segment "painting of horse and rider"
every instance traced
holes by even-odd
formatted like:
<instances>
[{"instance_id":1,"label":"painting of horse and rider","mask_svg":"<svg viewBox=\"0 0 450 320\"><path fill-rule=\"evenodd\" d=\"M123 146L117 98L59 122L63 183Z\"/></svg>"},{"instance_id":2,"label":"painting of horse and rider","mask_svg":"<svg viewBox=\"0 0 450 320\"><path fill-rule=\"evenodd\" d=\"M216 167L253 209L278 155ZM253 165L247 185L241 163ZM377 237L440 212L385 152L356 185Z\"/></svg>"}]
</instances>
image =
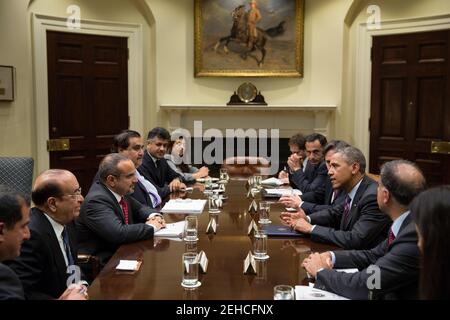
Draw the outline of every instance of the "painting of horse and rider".
<instances>
[{"instance_id":1,"label":"painting of horse and rider","mask_svg":"<svg viewBox=\"0 0 450 320\"><path fill-rule=\"evenodd\" d=\"M303 36L304 14L304 0L195 0L195 76L254 76L303 77Z\"/></svg>"}]
</instances>

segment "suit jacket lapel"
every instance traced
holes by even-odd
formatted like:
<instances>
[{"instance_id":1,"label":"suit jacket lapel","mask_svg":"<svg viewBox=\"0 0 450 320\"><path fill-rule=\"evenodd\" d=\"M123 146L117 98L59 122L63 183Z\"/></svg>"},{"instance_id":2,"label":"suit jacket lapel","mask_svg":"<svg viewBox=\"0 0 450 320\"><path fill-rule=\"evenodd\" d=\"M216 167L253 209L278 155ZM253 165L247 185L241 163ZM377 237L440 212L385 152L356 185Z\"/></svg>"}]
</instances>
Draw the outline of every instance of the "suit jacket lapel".
<instances>
[{"instance_id":1,"label":"suit jacket lapel","mask_svg":"<svg viewBox=\"0 0 450 320\"><path fill-rule=\"evenodd\" d=\"M347 219L343 223L341 230L351 230L350 226L352 222L353 219L357 217L358 213L358 209L357 207L360 200L366 189L368 184L366 175L364 176L352 202L352 203L349 215Z\"/></svg>"},{"instance_id":2,"label":"suit jacket lapel","mask_svg":"<svg viewBox=\"0 0 450 320\"><path fill-rule=\"evenodd\" d=\"M125 220L123 212L121 207L113 193L102 183L100 183L102 187L111 199L111 203L113 203L115 211L114 209L114 211L117 216L121 219L124 224L125 222Z\"/></svg>"},{"instance_id":3,"label":"suit jacket lapel","mask_svg":"<svg viewBox=\"0 0 450 320\"><path fill-rule=\"evenodd\" d=\"M40 227L46 235L48 240L47 242L52 252L52 255L54 259L54 263L61 279L61 283L65 283L67 276L67 268L61 248L52 226L46 217L45 217L43 212L36 208L32 208L38 212L36 212L37 216L37 220L39 223Z\"/></svg>"}]
</instances>

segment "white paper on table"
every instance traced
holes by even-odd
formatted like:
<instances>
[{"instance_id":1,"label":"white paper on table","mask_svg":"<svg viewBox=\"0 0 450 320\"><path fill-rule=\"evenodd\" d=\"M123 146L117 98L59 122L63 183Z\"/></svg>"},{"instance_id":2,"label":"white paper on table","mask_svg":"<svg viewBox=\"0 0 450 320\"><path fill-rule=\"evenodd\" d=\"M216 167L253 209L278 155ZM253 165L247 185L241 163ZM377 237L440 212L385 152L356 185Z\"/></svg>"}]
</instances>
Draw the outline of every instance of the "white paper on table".
<instances>
[{"instance_id":1,"label":"white paper on table","mask_svg":"<svg viewBox=\"0 0 450 320\"><path fill-rule=\"evenodd\" d=\"M167 202L161 210L162 213L167 213L188 214L200 214L202 213L206 203L206 200L202 199L172 199Z\"/></svg>"},{"instance_id":2,"label":"white paper on table","mask_svg":"<svg viewBox=\"0 0 450 320\"><path fill-rule=\"evenodd\" d=\"M359 271L357 268L350 268L346 269L332 269L339 272L351 273L355 273Z\"/></svg>"},{"instance_id":3,"label":"white paper on table","mask_svg":"<svg viewBox=\"0 0 450 320\"><path fill-rule=\"evenodd\" d=\"M261 181L262 184L269 185L273 185L280 186L284 184L280 179L273 177L266 179Z\"/></svg>"},{"instance_id":4,"label":"white paper on table","mask_svg":"<svg viewBox=\"0 0 450 320\"><path fill-rule=\"evenodd\" d=\"M272 189L265 189L267 194L281 196L279 197L286 195L291 195L292 193L295 195L302 195L302 193L300 190L296 189L295 189L276 188Z\"/></svg>"},{"instance_id":5,"label":"white paper on table","mask_svg":"<svg viewBox=\"0 0 450 320\"><path fill-rule=\"evenodd\" d=\"M181 237L184 231L185 221L178 221L180 222L172 223L167 223L165 228L163 228L155 232L154 235L156 237Z\"/></svg>"},{"instance_id":6,"label":"white paper on table","mask_svg":"<svg viewBox=\"0 0 450 320\"><path fill-rule=\"evenodd\" d=\"M350 299L335 294L330 292L318 289L308 286L295 286L295 294L296 300L348 300Z\"/></svg>"},{"instance_id":7,"label":"white paper on table","mask_svg":"<svg viewBox=\"0 0 450 320\"><path fill-rule=\"evenodd\" d=\"M135 260L120 260L119 263L116 268L118 270L130 271L134 271L137 270L140 263L139 261Z\"/></svg>"}]
</instances>

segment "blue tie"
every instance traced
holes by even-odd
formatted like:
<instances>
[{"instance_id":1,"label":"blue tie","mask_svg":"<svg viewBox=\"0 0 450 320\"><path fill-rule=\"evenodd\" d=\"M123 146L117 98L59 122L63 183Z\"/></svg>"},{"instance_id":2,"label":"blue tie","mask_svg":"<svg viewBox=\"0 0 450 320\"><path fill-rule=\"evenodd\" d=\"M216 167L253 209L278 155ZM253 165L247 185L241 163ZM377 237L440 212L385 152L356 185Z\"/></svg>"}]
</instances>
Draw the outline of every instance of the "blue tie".
<instances>
[{"instance_id":1,"label":"blue tie","mask_svg":"<svg viewBox=\"0 0 450 320\"><path fill-rule=\"evenodd\" d=\"M64 247L66 254L69 266L75 264L71 253L69 241L68 235L66 231L66 228L63 229L62 235Z\"/></svg>"}]
</instances>

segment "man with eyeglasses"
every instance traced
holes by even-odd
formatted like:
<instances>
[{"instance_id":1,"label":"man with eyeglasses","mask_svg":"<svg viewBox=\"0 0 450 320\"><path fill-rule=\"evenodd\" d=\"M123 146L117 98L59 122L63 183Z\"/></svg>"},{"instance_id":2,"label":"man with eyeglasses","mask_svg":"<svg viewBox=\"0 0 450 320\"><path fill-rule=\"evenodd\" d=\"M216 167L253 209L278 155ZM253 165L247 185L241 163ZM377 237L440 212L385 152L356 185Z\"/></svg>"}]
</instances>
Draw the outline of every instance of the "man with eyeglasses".
<instances>
[{"instance_id":1,"label":"man with eyeglasses","mask_svg":"<svg viewBox=\"0 0 450 320\"><path fill-rule=\"evenodd\" d=\"M132 161L121 154L113 153L106 156L99 165L99 181L93 184L81 208L80 218L76 221L80 251L84 254L93 255L99 258L101 266L106 264L109 259L122 244L145 240L153 237L154 233L166 225L162 215L155 210L143 205L132 197L130 195L133 191L137 182L136 169Z\"/></svg>"},{"instance_id":2,"label":"man with eyeglasses","mask_svg":"<svg viewBox=\"0 0 450 320\"><path fill-rule=\"evenodd\" d=\"M87 292L86 287L82 285L82 276L76 264L77 250L73 222L79 215L81 205L84 199L81 193L81 189L75 176L67 170L52 169L45 171L36 178L32 193L32 199L35 206L31 209L29 227L31 235L29 239L24 241L18 258L7 263L21 279L26 299L72 299L86 299Z\"/></svg>"}]
</instances>

